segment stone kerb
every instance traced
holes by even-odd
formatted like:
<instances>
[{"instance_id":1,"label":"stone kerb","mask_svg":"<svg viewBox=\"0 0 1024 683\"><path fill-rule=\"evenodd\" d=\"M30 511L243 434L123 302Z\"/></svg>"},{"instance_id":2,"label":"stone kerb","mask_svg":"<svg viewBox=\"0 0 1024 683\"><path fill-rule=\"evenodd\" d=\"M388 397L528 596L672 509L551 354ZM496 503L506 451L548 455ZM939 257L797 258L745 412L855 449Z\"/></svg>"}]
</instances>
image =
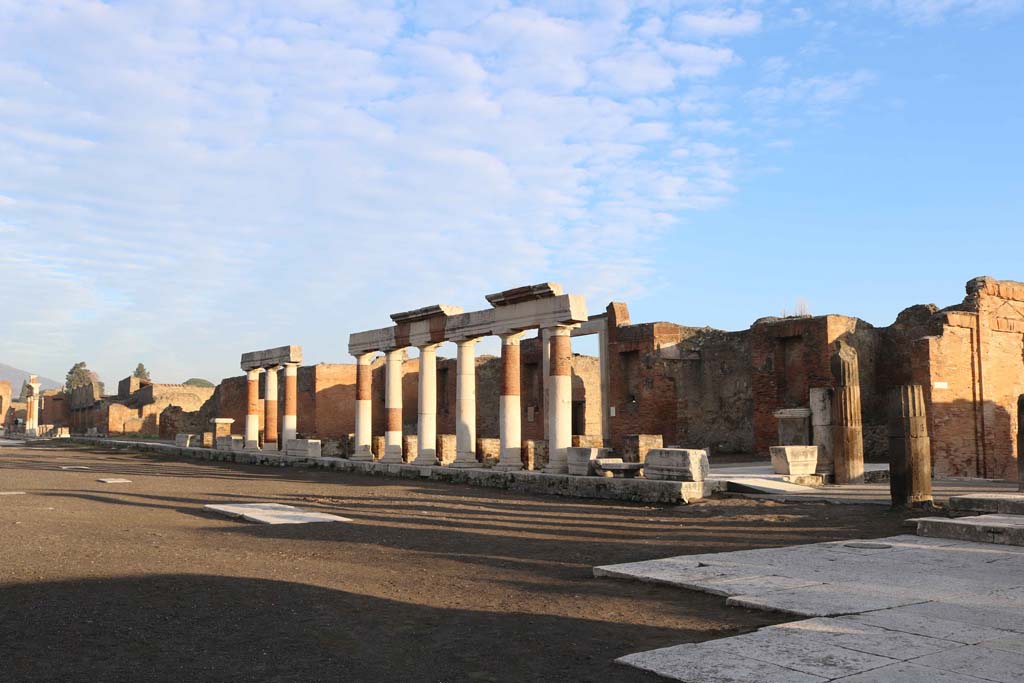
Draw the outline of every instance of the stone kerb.
<instances>
[{"instance_id":1,"label":"stone kerb","mask_svg":"<svg viewBox=\"0 0 1024 683\"><path fill-rule=\"evenodd\" d=\"M770 450L771 460L773 469L776 474L795 476L813 475L816 471L818 458L818 446L771 446Z\"/></svg>"},{"instance_id":2,"label":"stone kerb","mask_svg":"<svg viewBox=\"0 0 1024 683\"><path fill-rule=\"evenodd\" d=\"M298 345L290 345L245 353L241 357L241 369L246 371L294 363L300 364L302 360L302 348Z\"/></svg>"},{"instance_id":3,"label":"stone kerb","mask_svg":"<svg viewBox=\"0 0 1024 683\"><path fill-rule=\"evenodd\" d=\"M644 465L644 475L646 479L681 481L703 482L706 478L710 469L707 451L702 449L661 448L649 450Z\"/></svg>"}]
</instances>

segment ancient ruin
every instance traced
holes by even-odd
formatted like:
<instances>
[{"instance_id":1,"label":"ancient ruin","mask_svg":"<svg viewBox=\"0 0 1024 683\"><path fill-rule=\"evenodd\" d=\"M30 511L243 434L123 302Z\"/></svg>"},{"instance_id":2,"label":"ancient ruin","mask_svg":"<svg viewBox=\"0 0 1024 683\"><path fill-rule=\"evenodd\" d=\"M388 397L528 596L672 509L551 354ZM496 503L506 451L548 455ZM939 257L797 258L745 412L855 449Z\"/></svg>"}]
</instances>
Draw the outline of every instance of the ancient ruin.
<instances>
[{"instance_id":1,"label":"ancient ruin","mask_svg":"<svg viewBox=\"0 0 1024 683\"><path fill-rule=\"evenodd\" d=\"M649 448L672 447L707 450L710 456L741 454L767 459L772 446L816 446L816 474L841 482L860 480L865 464L889 462L890 432L888 397L897 386L920 385L934 477L1018 478L1018 399L1024 392L1024 284L978 277L968 282L963 303L941 309L931 305L910 306L889 327L875 327L853 317L830 315L758 319L748 330L729 332L662 322L633 324L625 303L611 302L598 314L588 314L585 301L550 282L487 295L488 308L467 312L457 306L435 305L391 315L393 325L350 335L349 350L357 362L302 366L301 347L289 346L242 354L243 377L224 378L215 389L124 379L115 397L102 395L96 382L66 393L26 389L21 401L0 392L7 430L26 429L30 405L38 429L69 428L76 433L149 435L169 440L179 433L194 435L193 442L214 448L217 438L210 421L216 419L250 451L286 451L289 440L317 439L324 455L395 464L567 472L567 448L608 448L613 459L642 464ZM571 340L586 334L597 336L598 357L573 354ZM488 335L500 338L500 356L477 356L476 346ZM454 344L454 359L438 355L443 344Z\"/></svg>"}]
</instances>

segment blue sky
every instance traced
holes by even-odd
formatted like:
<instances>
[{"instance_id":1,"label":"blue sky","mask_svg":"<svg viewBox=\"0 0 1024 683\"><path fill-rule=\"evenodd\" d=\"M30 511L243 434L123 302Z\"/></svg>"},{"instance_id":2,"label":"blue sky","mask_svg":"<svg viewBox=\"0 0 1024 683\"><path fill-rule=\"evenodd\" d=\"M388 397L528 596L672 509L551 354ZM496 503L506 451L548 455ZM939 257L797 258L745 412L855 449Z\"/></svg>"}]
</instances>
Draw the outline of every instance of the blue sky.
<instances>
[{"instance_id":1,"label":"blue sky","mask_svg":"<svg viewBox=\"0 0 1024 683\"><path fill-rule=\"evenodd\" d=\"M59 378L74 361L85 360L110 384L143 360L159 382L236 374L240 352L287 343L303 344L308 362L351 362L345 350L348 333L387 324L389 313L439 302L484 308L484 293L551 279L586 295L594 312L613 299L628 301L635 321L663 320L737 330L806 300L811 312L852 314L883 326L912 303L956 304L966 280L980 274L1024 280L1024 137L1024 4L1019 0L874 0L822 2L423 2L128 2L0 0L0 264L7 276L0 327L2 362Z\"/></svg>"}]
</instances>

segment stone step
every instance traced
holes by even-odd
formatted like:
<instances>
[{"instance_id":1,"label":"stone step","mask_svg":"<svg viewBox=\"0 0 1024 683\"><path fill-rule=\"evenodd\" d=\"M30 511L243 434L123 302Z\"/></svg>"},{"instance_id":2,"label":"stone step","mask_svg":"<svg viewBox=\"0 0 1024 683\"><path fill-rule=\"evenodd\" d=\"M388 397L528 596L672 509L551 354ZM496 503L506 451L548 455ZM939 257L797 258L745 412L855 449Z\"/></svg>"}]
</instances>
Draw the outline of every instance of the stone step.
<instances>
[{"instance_id":1,"label":"stone step","mask_svg":"<svg viewBox=\"0 0 1024 683\"><path fill-rule=\"evenodd\" d=\"M1024 493L1015 494L1011 493L975 493L950 497L948 503L950 511L963 512L989 513L1004 514L1015 514L1024 515Z\"/></svg>"},{"instance_id":2,"label":"stone step","mask_svg":"<svg viewBox=\"0 0 1024 683\"><path fill-rule=\"evenodd\" d=\"M972 517L964 517L952 519L943 517L930 517L918 519L917 534L920 536L1005 545L1024 546L1024 515L986 514Z\"/></svg>"},{"instance_id":3,"label":"stone step","mask_svg":"<svg viewBox=\"0 0 1024 683\"><path fill-rule=\"evenodd\" d=\"M727 479L726 490L730 492L740 493L771 494L811 493L816 490L811 487L788 482L780 479L772 479L756 477L731 477L724 477Z\"/></svg>"}]
</instances>

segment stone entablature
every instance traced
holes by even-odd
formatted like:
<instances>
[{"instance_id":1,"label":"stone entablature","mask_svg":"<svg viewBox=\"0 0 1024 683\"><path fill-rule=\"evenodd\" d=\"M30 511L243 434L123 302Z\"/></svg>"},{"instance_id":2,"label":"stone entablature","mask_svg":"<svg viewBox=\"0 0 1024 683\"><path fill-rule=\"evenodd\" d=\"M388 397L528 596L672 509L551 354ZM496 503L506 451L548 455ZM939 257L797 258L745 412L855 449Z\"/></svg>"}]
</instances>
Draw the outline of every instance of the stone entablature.
<instances>
[{"instance_id":1,"label":"stone entablature","mask_svg":"<svg viewBox=\"0 0 1024 683\"><path fill-rule=\"evenodd\" d=\"M278 377L283 369L284 401L280 440L285 442L295 439L297 434L297 369L302 360L302 347L297 345L289 345L258 351L243 353L241 357L241 368L246 371L247 394L244 449L252 451L261 450L260 437L259 374L264 373L264 411L263 450L279 450L278 417Z\"/></svg>"},{"instance_id":2,"label":"stone entablature","mask_svg":"<svg viewBox=\"0 0 1024 683\"><path fill-rule=\"evenodd\" d=\"M289 345L265 350L243 353L241 357L241 369L245 371L263 369L289 364L302 364L302 347L297 345Z\"/></svg>"}]
</instances>

